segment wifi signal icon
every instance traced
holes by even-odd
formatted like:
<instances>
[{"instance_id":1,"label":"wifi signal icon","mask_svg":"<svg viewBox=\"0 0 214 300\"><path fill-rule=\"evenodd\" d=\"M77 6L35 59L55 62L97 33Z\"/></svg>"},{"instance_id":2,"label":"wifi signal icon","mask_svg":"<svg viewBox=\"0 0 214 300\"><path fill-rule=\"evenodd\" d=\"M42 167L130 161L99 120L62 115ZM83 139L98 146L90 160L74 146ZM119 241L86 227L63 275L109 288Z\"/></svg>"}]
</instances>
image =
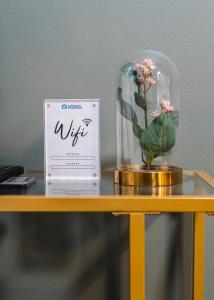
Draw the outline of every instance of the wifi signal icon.
<instances>
[{"instance_id":1,"label":"wifi signal icon","mask_svg":"<svg viewBox=\"0 0 214 300\"><path fill-rule=\"evenodd\" d=\"M87 118L85 119L83 119L82 121L87 127L92 121L92 120Z\"/></svg>"}]
</instances>

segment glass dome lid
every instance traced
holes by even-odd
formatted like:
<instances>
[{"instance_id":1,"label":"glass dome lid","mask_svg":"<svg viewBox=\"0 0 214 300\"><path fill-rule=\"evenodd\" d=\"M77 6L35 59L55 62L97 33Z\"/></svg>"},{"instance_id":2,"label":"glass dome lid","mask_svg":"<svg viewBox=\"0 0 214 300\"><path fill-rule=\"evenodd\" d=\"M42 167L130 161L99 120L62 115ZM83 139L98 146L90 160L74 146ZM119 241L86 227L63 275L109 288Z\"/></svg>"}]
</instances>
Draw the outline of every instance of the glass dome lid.
<instances>
[{"instance_id":1,"label":"glass dome lid","mask_svg":"<svg viewBox=\"0 0 214 300\"><path fill-rule=\"evenodd\" d=\"M117 91L117 104L116 108L117 126L117 169L115 173L115 182L130 185L151 185L153 186L174 184L182 182L182 169L172 166L170 162L176 162L173 156L173 152L176 142L176 136L179 123L179 84L177 68L173 62L166 56L159 52L151 50L141 51L133 62L127 64L121 68L120 75L120 82Z\"/></svg>"}]
</instances>

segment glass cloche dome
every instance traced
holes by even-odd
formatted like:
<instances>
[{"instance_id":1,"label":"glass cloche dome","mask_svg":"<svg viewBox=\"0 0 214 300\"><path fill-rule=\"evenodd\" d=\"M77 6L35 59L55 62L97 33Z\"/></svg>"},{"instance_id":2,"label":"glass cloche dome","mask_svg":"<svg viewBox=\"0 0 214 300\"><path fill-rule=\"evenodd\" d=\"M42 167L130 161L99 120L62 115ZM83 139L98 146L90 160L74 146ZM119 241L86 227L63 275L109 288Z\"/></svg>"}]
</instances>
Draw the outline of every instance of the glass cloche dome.
<instances>
[{"instance_id":1,"label":"glass cloche dome","mask_svg":"<svg viewBox=\"0 0 214 300\"><path fill-rule=\"evenodd\" d=\"M179 124L179 89L178 74L176 66L167 56L159 52L151 50L147 50L139 53L138 57L132 62L127 64L121 68L120 75L120 82L117 91L116 117L117 119L117 169L115 172L115 182L125 185L148 186L158 186L176 184L182 182L182 169L174 166L175 160L173 152L176 142L176 137Z\"/></svg>"}]
</instances>

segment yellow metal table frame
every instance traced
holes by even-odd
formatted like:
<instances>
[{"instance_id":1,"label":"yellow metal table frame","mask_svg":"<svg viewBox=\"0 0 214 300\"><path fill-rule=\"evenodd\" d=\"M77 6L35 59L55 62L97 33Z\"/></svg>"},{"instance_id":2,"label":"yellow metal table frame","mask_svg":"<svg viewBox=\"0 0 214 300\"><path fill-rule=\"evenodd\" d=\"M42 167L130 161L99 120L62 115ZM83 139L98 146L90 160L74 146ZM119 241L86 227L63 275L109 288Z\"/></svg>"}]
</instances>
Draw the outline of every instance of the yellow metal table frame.
<instances>
[{"instance_id":1,"label":"yellow metal table frame","mask_svg":"<svg viewBox=\"0 0 214 300\"><path fill-rule=\"evenodd\" d=\"M121 196L117 195L105 196L79 197L51 197L43 195L32 196L28 195L8 195L4 196L0 196L0 212L108 212L116 215L127 214L130 216L130 300L145 300L145 215L153 213L194 213L194 265L193 300L204 300L204 255L205 213L214 213L214 195L198 196L150 196ZM214 179L203 171L195 171L196 174L214 188Z\"/></svg>"}]
</instances>

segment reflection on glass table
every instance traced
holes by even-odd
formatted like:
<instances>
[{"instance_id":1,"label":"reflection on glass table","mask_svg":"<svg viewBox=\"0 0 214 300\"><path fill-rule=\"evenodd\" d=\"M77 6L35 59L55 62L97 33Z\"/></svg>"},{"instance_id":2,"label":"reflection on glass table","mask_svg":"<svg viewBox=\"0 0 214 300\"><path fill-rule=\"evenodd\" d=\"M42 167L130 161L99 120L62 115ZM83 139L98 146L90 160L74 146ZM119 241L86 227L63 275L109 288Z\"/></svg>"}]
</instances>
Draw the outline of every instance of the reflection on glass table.
<instances>
[{"instance_id":1,"label":"reflection on glass table","mask_svg":"<svg viewBox=\"0 0 214 300\"><path fill-rule=\"evenodd\" d=\"M184 174L183 179L183 183L169 186L153 187L147 186L143 187L131 186L124 186L116 184L115 185L115 194L120 195L149 195L156 196L179 195L205 195L214 194L214 189L197 174L199 173L192 171L185 171Z\"/></svg>"},{"instance_id":2,"label":"reflection on glass table","mask_svg":"<svg viewBox=\"0 0 214 300\"><path fill-rule=\"evenodd\" d=\"M102 171L102 176L100 182L96 181L61 181L57 182L52 180L46 183L44 179L44 175L43 172L31 172L27 173L27 176L33 176L37 178L36 183L26 191L25 190L21 191L16 189L0 189L0 195L10 194L45 195L54 195L75 196L79 196L106 195L119 195L117 194L126 195L155 195L159 196L164 195L205 195L214 194L214 189L205 181L201 178L197 172L193 171L184 171L183 183L181 184L171 186L161 187L159 189L147 187L143 187L121 186L114 183L113 174L113 170Z\"/></svg>"},{"instance_id":3,"label":"reflection on glass table","mask_svg":"<svg viewBox=\"0 0 214 300\"><path fill-rule=\"evenodd\" d=\"M81 196L85 195L92 196L99 195L100 193L100 182L96 180L91 181L87 180L83 181L65 180L47 180L45 183L45 194L48 196Z\"/></svg>"}]
</instances>

